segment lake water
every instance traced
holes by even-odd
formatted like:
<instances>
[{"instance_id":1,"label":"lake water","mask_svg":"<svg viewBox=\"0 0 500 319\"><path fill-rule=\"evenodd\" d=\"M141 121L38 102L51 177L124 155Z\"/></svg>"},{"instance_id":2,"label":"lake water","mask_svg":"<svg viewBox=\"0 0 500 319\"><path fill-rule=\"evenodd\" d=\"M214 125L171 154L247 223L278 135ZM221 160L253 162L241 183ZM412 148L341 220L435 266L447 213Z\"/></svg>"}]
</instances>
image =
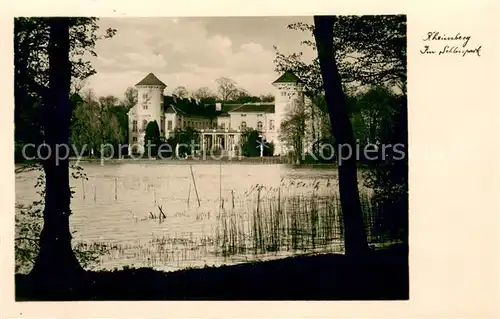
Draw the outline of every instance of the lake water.
<instances>
[{"instance_id":1,"label":"lake water","mask_svg":"<svg viewBox=\"0 0 500 319\"><path fill-rule=\"evenodd\" d=\"M109 269L126 265L138 267L147 266L163 270L173 270L189 267L199 267L275 258L301 253L301 249L278 249L274 252L260 252L251 254L240 249L230 254L221 254L218 248L220 240L229 242L237 238L243 242L253 242L244 233L256 227L251 217L256 211L261 214L278 199L313 196L319 198L333 196L338 190L336 169L306 168L294 168L286 165L248 164L190 164L185 162L153 163L106 163L103 167L98 163L81 163L88 180L70 180L75 193L72 200L71 228L76 231L73 242L116 244L116 249L102 258L99 268ZM33 187L40 172L33 171L16 174L16 205L27 205L40 198ZM327 242L328 251L343 252L342 238L336 237ZM232 215L229 225L221 228L221 222L228 214ZM159 206L165 217L158 219L161 214ZM261 206L256 208L256 202L262 202Z\"/></svg>"}]
</instances>

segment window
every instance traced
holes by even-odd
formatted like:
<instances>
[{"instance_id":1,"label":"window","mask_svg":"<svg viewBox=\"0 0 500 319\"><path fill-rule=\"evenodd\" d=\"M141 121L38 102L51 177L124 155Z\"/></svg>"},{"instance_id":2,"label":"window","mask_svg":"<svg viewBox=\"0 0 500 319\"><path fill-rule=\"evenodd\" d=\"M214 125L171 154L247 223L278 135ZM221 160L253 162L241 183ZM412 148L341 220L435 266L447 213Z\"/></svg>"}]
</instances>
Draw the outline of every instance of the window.
<instances>
[{"instance_id":1,"label":"window","mask_svg":"<svg viewBox=\"0 0 500 319\"><path fill-rule=\"evenodd\" d=\"M246 114L241 114L241 117L246 117Z\"/></svg>"},{"instance_id":2,"label":"window","mask_svg":"<svg viewBox=\"0 0 500 319\"><path fill-rule=\"evenodd\" d=\"M138 128L138 125L137 120L133 120L133 124L132 122L133 126L132 131L135 132L137 132Z\"/></svg>"},{"instance_id":3,"label":"window","mask_svg":"<svg viewBox=\"0 0 500 319\"><path fill-rule=\"evenodd\" d=\"M263 129L263 123L260 121L258 121L257 125L257 129L258 131L262 131Z\"/></svg>"},{"instance_id":4,"label":"window","mask_svg":"<svg viewBox=\"0 0 500 319\"><path fill-rule=\"evenodd\" d=\"M160 132L162 132L163 134L165 127L165 120L166 119L162 118L160 124L161 122L160 128Z\"/></svg>"},{"instance_id":5,"label":"window","mask_svg":"<svg viewBox=\"0 0 500 319\"><path fill-rule=\"evenodd\" d=\"M172 129L172 121L170 120L168 120L167 125L168 126L167 129L170 130Z\"/></svg>"},{"instance_id":6,"label":"window","mask_svg":"<svg viewBox=\"0 0 500 319\"><path fill-rule=\"evenodd\" d=\"M148 107L147 103L144 103L143 105L143 109L146 110L148 109Z\"/></svg>"},{"instance_id":7,"label":"window","mask_svg":"<svg viewBox=\"0 0 500 319\"><path fill-rule=\"evenodd\" d=\"M241 130L245 130L247 126L247 123L244 121L242 121L240 126Z\"/></svg>"},{"instance_id":8,"label":"window","mask_svg":"<svg viewBox=\"0 0 500 319\"><path fill-rule=\"evenodd\" d=\"M269 120L269 130L274 130L274 120Z\"/></svg>"},{"instance_id":9,"label":"window","mask_svg":"<svg viewBox=\"0 0 500 319\"><path fill-rule=\"evenodd\" d=\"M143 93L142 96L143 100L147 100L148 98L148 93Z\"/></svg>"},{"instance_id":10,"label":"window","mask_svg":"<svg viewBox=\"0 0 500 319\"><path fill-rule=\"evenodd\" d=\"M285 91L281 91L281 96L286 96L287 94L287 92Z\"/></svg>"},{"instance_id":11,"label":"window","mask_svg":"<svg viewBox=\"0 0 500 319\"><path fill-rule=\"evenodd\" d=\"M222 122L220 125L221 129L225 129L225 122Z\"/></svg>"},{"instance_id":12,"label":"window","mask_svg":"<svg viewBox=\"0 0 500 319\"><path fill-rule=\"evenodd\" d=\"M145 131L148 123L147 120L143 120L142 130Z\"/></svg>"},{"instance_id":13,"label":"window","mask_svg":"<svg viewBox=\"0 0 500 319\"><path fill-rule=\"evenodd\" d=\"M264 115L262 114L257 114L257 117L262 117Z\"/></svg>"},{"instance_id":14,"label":"window","mask_svg":"<svg viewBox=\"0 0 500 319\"><path fill-rule=\"evenodd\" d=\"M134 136L133 139L133 143L136 143L137 141L137 137Z\"/></svg>"}]
</instances>

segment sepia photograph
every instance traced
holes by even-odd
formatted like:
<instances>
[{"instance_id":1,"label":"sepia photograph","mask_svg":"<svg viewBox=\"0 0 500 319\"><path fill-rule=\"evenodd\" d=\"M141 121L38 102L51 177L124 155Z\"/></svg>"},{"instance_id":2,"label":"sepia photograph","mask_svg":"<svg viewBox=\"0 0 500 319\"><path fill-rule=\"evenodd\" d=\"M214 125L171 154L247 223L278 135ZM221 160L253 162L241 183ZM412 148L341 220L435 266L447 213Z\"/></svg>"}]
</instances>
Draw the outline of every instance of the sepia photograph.
<instances>
[{"instance_id":1,"label":"sepia photograph","mask_svg":"<svg viewBox=\"0 0 500 319\"><path fill-rule=\"evenodd\" d=\"M313 16L132 17L14 17L15 230L15 301L224 300L409 300L409 230L407 60L407 15L319 15Z\"/></svg>"}]
</instances>

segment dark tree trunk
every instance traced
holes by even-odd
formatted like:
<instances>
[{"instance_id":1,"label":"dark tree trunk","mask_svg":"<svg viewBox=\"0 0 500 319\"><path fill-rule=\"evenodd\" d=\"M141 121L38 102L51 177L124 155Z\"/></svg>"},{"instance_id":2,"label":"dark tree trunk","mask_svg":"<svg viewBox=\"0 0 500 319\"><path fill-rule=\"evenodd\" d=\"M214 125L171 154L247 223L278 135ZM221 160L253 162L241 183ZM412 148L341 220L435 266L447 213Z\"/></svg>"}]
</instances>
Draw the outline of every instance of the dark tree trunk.
<instances>
[{"instance_id":1,"label":"dark tree trunk","mask_svg":"<svg viewBox=\"0 0 500 319\"><path fill-rule=\"evenodd\" d=\"M45 141L50 151L50 157L42 162L46 178L44 218L44 223L40 238L40 249L31 275L43 277L57 277L64 278L73 277L82 270L72 250L71 243L71 235L69 225L70 207L69 162L63 145L69 146L69 126L71 110L69 97L70 89L71 67L69 59L69 26L67 18L52 18L50 22L50 40L48 49L49 59L50 87L49 101L44 101L43 110L43 125ZM56 150L59 145L60 153L57 157Z\"/></svg>"},{"instance_id":2,"label":"dark tree trunk","mask_svg":"<svg viewBox=\"0 0 500 319\"><path fill-rule=\"evenodd\" d=\"M351 256L363 256L368 250L367 240L363 222L363 215L360 203L357 179L357 169L355 152L356 148L354 135L347 111L346 98L344 94L338 69L335 61L333 41L333 26L336 18L329 16L314 16L314 22L315 28L314 33L325 93L326 102L331 122L333 136L336 141L335 145L349 145L353 154L348 158L342 159L338 166L340 198L343 214L345 246L346 255ZM339 162L339 155L337 159Z\"/></svg>"}]
</instances>

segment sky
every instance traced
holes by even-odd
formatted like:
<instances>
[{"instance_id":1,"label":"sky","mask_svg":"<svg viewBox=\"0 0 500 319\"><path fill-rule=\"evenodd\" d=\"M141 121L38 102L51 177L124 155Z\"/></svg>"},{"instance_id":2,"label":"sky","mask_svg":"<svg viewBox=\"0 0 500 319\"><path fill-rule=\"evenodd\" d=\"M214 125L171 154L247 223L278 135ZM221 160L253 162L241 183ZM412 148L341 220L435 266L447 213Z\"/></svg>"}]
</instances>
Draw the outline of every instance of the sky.
<instances>
[{"instance_id":1,"label":"sky","mask_svg":"<svg viewBox=\"0 0 500 319\"><path fill-rule=\"evenodd\" d=\"M87 80L85 88L93 90L97 96L113 95L122 98L126 89L134 85L151 72L166 84L165 94L170 94L177 86L184 86L191 92L200 87L206 86L216 91L215 80L220 77L227 77L236 81L238 87L244 88L253 95L268 94L274 90L271 84L279 75L275 72L273 44L277 46L279 51L283 53L304 52L304 59L309 60L315 55L312 50L300 44L301 40L312 39L312 34L288 29L287 25L299 21L312 23L312 17L247 17L175 18L103 18L98 21L102 32L109 27L117 29L117 33L113 38L98 41L95 48L98 57L89 58L97 73Z\"/></svg>"}]
</instances>

